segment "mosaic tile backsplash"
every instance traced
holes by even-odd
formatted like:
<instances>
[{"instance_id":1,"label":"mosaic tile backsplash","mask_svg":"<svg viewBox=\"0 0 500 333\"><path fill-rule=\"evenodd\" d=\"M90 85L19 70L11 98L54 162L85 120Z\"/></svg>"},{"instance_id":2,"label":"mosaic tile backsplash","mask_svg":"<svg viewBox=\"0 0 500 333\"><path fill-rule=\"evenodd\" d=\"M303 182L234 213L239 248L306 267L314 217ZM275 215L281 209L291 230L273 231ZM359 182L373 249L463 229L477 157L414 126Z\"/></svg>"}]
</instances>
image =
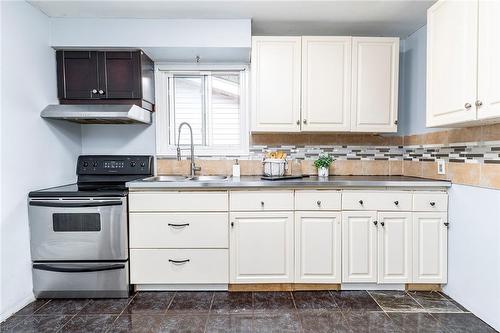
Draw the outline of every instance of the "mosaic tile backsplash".
<instances>
[{"instance_id":1,"label":"mosaic tile backsplash","mask_svg":"<svg viewBox=\"0 0 500 333\"><path fill-rule=\"evenodd\" d=\"M267 152L280 150L286 152L289 159L296 160L314 160L321 154L327 153L336 160L395 160L432 162L440 159L448 162L471 163L495 163L500 164L500 141L492 141L490 142L477 142L454 144L455 143L441 145L435 144L404 146L353 146L341 145L343 146L331 145L305 146L283 145L271 146L259 145L251 146L249 156L236 156L232 155L215 157L209 156L198 156L199 158L210 159L233 159L237 158L243 160L262 160Z\"/></svg>"}]
</instances>

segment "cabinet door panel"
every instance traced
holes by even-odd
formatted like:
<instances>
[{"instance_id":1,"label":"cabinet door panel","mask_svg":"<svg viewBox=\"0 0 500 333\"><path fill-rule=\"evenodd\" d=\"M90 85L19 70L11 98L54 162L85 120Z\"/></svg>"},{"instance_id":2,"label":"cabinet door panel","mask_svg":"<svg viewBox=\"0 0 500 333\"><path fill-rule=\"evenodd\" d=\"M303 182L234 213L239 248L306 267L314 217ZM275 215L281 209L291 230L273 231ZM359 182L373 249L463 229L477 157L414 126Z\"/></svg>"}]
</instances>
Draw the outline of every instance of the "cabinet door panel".
<instances>
[{"instance_id":1,"label":"cabinet door panel","mask_svg":"<svg viewBox=\"0 0 500 333\"><path fill-rule=\"evenodd\" d=\"M104 95L100 96L103 98L115 99L135 99L142 98L141 94L140 51L129 52L119 51L112 51L110 52L100 52L98 56L102 57L103 68L101 69L100 82L100 89L104 90Z\"/></svg>"},{"instance_id":2,"label":"cabinet door panel","mask_svg":"<svg viewBox=\"0 0 500 333\"><path fill-rule=\"evenodd\" d=\"M378 212L379 229L378 246L378 283L410 283L412 278L412 215L408 212Z\"/></svg>"},{"instance_id":3,"label":"cabinet door panel","mask_svg":"<svg viewBox=\"0 0 500 333\"><path fill-rule=\"evenodd\" d=\"M427 127L459 123L476 120L476 113L474 103L476 99L477 77L477 21L478 7L477 1L439 1L428 10L427 23ZM470 108L466 108L466 103L471 104Z\"/></svg>"},{"instance_id":4,"label":"cabinet door panel","mask_svg":"<svg viewBox=\"0 0 500 333\"><path fill-rule=\"evenodd\" d=\"M99 95L92 92L94 89L97 90L99 86L98 77L98 72L97 51L57 51L56 55L57 59L58 73L58 94L59 99L88 99L99 98Z\"/></svg>"},{"instance_id":5,"label":"cabinet door panel","mask_svg":"<svg viewBox=\"0 0 500 333\"><path fill-rule=\"evenodd\" d=\"M444 223L447 222L447 213L413 213L413 283L447 283L447 228Z\"/></svg>"},{"instance_id":6,"label":"cabinet door panel","mask_svg":"<svg viewBox=\"0 0 500 333\"><path fill-rule=\"evenodd\" d=\"M293 132L300 131L300 117L301 37L253 37L252 42L252 103L253 131Z\"/></svg>"},{"instance_id":7,"label":"cabinet door panel","mask_svg":"<svg viewBox=\"0 0 500 333\"><path fill-rule=\"evenodd\" d=\"M338 212L295 212L295 283L341 283L341 214Z\"/></svg>"},{"instance_id":8,"label":"cabinet door panel","mask_svg":"<svg viewBox=\"0 0 500 333\"><path fill-rule=\"evenodd\" d=\"M478 100L482 102L482 106L478 107L478 119L486 119L500 117L500 16L500 1L479 1L479 11L478 72Z\"/></svg>"},{"instance_id":9,"label":"cabinet door panel","mask_svg":"<svg viewBox=\"0 0 500 333\"><path fill-rule=\"evenodd\" d=\"M244 213L231 213L230 220L232 224L230 232L230 277L231 283L276 283L293 281L293 212L268 212L258 213L246 212Z\"/></svg>"},{"instance_id":10,"label":"cabinet door panel","mask_svg":"<svg viewBox=\"0 0 500 333\"><path fill-rule=\"evenodd\" d=\"M352 42L352 127L352 131L365 132L397 132L398 89L399 51L399 38L353 37Z\"/></svg>"},{"instance_id":11,"label":"cabinet door panel","mask_svg":"<svg viewBox=\"0 0 500 333\"><path fill-rule=\"evenodd\" d=\"M303 37L302 38L302 131L350 131L351 60L351 37Z\"/></svg>"},{"instance_id":12,"label":"cabinet door panel","mask_svg":"<svg viewBox=\"0 0 500 333\"><path fill-rule=\"evenodd\" d=\"M362 282L373 283L377 282L377 227L374 223L377 217L376 212L370 211L362 211L358 212L352 211L344 211L342 214L342 282Z\"/></svg>"}]
</instances>

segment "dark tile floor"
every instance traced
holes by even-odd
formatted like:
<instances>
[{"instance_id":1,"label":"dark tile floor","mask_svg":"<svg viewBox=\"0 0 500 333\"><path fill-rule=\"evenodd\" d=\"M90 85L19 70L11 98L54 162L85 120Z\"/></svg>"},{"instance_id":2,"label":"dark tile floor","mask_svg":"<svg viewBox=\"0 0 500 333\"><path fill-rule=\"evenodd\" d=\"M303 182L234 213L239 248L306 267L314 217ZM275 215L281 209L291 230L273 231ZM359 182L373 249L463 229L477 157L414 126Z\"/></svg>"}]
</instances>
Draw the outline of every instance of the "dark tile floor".
<instances>
[{"instance_id":1,"label":"dark tile floor","mask_svg":"<svg viewBox=\"0 0 500 333\"><path fill-rule=\"evenodd\" d=\"M243 293L211 292L139 292L126 299L68 299L38 300L28 305L1 324L1 332L357 332L438 332L451 333L464 332L479 333L496 331L444 294L433 292L374 291L318 291L314 292L265 292Z\"/></svg>"}]
</instances>

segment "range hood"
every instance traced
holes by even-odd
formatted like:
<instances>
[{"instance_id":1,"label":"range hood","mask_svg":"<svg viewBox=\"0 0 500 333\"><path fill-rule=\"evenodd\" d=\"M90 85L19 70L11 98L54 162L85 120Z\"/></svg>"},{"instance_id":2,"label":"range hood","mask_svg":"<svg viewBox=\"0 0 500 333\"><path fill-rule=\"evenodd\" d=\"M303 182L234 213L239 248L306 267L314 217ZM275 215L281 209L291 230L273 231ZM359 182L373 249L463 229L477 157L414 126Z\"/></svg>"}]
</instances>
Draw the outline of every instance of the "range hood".
<instances>
[{"instance_id":1,"label":"range hood","mask_svg":"<svg viewBox=\"0 0 500 333\"><path fill-rule=\"evenodd\" d=\"M61 119L83 124L127 124L136 123L151 124L151 112L134 104L114 105L77 105L55 104L53 105L49 105L42 110L41 115L42 118L57 119Z\"/></svg>"}]
</instances>

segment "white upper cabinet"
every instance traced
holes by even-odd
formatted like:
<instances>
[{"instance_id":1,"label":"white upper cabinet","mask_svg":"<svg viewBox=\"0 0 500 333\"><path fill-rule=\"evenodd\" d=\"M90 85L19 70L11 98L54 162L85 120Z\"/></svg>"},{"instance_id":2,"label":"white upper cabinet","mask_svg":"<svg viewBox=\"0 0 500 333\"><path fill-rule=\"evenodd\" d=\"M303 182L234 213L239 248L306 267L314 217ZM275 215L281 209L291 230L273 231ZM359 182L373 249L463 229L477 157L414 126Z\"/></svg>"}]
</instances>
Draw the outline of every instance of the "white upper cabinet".
<instances>
[{"instance_id":1,"label":"white upper cabinet","mask_svg":"<svg viewBox=\"0 0 500 333\"><path fill-rule=\"evenodd\" d=\"M300 131L300 89L301 67L301 37L252 37L252 115L253 131L261 132L270 131L293 132Z\"/></svg>"},{"instance_id":2,"label":"white upper cabinet","mask_svg":"<svg viewBox=\"0 0 500 333\"><path fill-rule=\"evenodd\" d=\"M427 43L427 126L431 127L471 121L476 119L475 107L477 78L476 72L477 60L477 1L440 1L428 10Z\"/></svg>"},{"instance_id":3,"label":"white upper cabinet","mask_svg":"<svg viewBox=\"0 0 500 333\"><path fill-rule=\"evenodd\" d=\"M397 132L398 71L399 61L399 38L365 37L335 37L327 36L277 37L268 36L264 37L253 37L252 48L252 131L257 132L390 132Z\"/></svg>"},{"instance_id":4,"label":"white upper cabinet","mask_svg":"<svg viewBox=\"0 0 500 333\"><path fill-rule=\"evenodd\" d=\"M351 126L352 131L361 132L397 132L398 90L399 54L399 38L355 37L352 40L352 88L351 107L352 111Z\"/></svg>"},{"instance_id":5,"label":"white upper cabinet","mask_svg":"<svg viewBox=\"0 0 500 333\"><path fill-rule=\"evenodd\" d=\"M427 127L448 126L468 126L485 122L500 122L500 40L499 36L500 26L500 1L460 1L440 0L428 10L427 45Z\"/></svg>"},{"instance_id":6,"label":"white upper cabinet","mask_svg":"<svg viewBox=\"0 0 500 333\"><path fill-rule=\"evenodd\" d=\"M500 1L479 1L479 36L478 45L479 49L478 70L478 119L483 119L500 118Z\"/></svg>"},{"instance_id":7,"label":"white upper cabinet","mask_svg":"<svg viewBox=\"0 0 500 333\"><path fill-rule=\"evenodd\" d=\"M303 36L302 41L302 123L301 127L303 131L350 131L350 120L351 73L351 37Z\"/></svg>"}]
</instances>

